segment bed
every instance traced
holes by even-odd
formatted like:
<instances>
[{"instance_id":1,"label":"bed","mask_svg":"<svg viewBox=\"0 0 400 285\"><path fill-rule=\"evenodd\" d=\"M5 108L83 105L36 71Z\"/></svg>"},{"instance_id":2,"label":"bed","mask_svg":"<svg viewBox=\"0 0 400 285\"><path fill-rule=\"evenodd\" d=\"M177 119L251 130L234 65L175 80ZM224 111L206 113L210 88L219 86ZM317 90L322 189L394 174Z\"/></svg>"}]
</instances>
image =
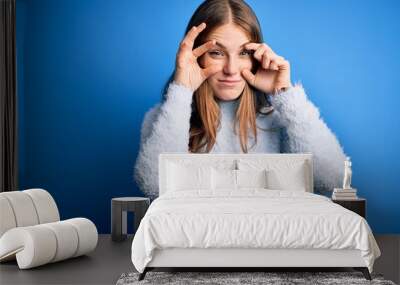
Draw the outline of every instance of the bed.
<instances>
[{"instance_id":1,"label":"bed","mask_svg":"<svg viewBox=\"0 0 400 285\"><path fill-rule=\"evenodd\" d=\"M163 153L159 155L159 197L153 201L139 226L133 239L131 255L133 264L140 274L139 280L143 279L148 271L155 268L190 267L226 267L246 270L243 268L298 267L350 267L362 271L366 279L371 279L370 275L375 259L380 256L380 250L365 219L353 212L334 203L327 197L313 193L313 165L311 153L291 154L209 154Z\"/></svg>"}]
</instances>

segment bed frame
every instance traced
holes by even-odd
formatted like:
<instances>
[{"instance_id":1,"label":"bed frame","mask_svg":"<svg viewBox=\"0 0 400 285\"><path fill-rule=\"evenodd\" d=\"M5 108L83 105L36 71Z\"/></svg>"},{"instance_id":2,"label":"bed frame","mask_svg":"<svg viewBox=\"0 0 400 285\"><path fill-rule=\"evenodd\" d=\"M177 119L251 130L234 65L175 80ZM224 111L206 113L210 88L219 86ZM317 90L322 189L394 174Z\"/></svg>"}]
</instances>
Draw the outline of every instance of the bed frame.
<instances>
[{"instance_id":1,"label":"bed frame","mask_svg":"<svg viewBox=\"0 0 400 285\"><path fill-rule=\"evenodd\" d=\"M340 267L353 268L354 270L361 271L367 280L371 280L371 276L359 250L296 249L242 249L234 248L218 249L212 248L208 249L188 248L171 248L161 250L159 249L155 250L153 259L139 276L139 280L144 279L146 273L156 268L198 268L210 270L225 268L234 269L234 271L252 271L256 268L261 271L273 268L279 269L284 268L289 271L295 268L306 268L315 269L328 268L332 269Z\"/></svg>"},{"instance_id":2,"label":"bed frame","mask_svg":"<svg viewBox=\"0 0 400 285\"><path fill-rule=\"evenodd\" d=\"M167 249L156 249L153 258L148 264L144 271L139 276L139 280L143 279L148 271L158 268L183 268L187 269L200 268L213 271L213 269L227 268L234 271L252 271L256 268L259 271L282 268L288 269L305 268L313 269L318 268L352 268L362 272L367 281L372 279L359 250L307 249L280 249L230 248L169 248ZM159 157L159 190L161 195L166 191L165 187L167 179L167 175L168 161L173 161L181 163L189 162L195 164L199 163L204 164L224 163L231 164L235 164L236 159L249 159L265 160L273 163L277 161L288 160L302 160L307 164L306 171L307 180L306 192L313 192L313 172L312 153L292 154L199 154L177 153L162 153Z\"/></svg>"}]
</instances>

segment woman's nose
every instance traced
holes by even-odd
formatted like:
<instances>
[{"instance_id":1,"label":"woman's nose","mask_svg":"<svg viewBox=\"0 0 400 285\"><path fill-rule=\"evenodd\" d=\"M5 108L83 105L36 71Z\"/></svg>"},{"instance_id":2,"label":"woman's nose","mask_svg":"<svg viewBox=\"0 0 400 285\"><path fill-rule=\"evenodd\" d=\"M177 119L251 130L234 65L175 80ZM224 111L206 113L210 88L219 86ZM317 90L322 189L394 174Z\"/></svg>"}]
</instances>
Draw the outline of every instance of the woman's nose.
<instances>
[{"instance_id":1,"label":"woman's nose","mask_svg":"<svg viewBox=\"0 0 400 285\"><path fill-rule=\"evenodd\" d=\"M239 68L237 60L236 60L233 58L228 58L224 65L223 72L228 75L234 75L239 72Z\"/></svg>"}]
</instances>

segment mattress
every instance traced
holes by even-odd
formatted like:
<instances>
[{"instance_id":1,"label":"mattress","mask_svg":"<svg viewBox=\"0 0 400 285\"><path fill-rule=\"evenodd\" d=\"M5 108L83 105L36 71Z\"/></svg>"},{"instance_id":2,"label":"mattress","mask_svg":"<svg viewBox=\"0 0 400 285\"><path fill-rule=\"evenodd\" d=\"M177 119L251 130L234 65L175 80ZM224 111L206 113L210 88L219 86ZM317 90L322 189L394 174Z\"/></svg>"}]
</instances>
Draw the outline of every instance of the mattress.
<instances>
[{"instance_id":1,"label":"mattress","mask_svg":"<svg viewBox=\"0 0 400 285\"><path fill-rule=\"evenodd\" d=\"M269 190L261 189L244 189L240 191L225 191L210 194L193 191L168 192L153 201L141 222L133 240L131 255L133 264L138 271L142 273L146 266L153 258L156 250L174 248L192 248L205 249L210 248L283 249L306 249L359 250L366 265L371 273L375 258L380 257L380 251L372 234L370 227L364 218L332 202L329 198L308 192L277 190Z\"/></svg>"}]
</instances>

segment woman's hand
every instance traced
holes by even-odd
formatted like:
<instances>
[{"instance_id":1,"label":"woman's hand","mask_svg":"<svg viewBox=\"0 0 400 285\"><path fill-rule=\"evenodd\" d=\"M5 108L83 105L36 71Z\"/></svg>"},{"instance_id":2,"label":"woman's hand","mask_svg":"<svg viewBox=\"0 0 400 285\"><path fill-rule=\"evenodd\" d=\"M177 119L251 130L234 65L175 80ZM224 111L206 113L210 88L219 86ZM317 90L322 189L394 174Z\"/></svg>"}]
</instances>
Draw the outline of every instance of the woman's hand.
<instances>
[{"instance_id":1,"label":"woman's hand","mask_svg":"<svg viewBox=\"0 0 400 285\"><path fill-rule=\"evenodd\" d=\"M174 81L187 87L194 91L210 76L223 69L218 65L211 65L204 69L200 67L197 61L197 58L204 54L207 51L215 44L215 40L209 41L200 46L193 50L194 41L199 34L205 29L206 25L207 24L203 23L198 26L193 26L191 30L187 34L182 41L179 48L176 59L176 66L175 70Z\"/></svg>"},{"instance_id":2,"label":"woman's hand","mask_svg":"<svg viewBox=\"0 0 400 285\"><path fill-rule=\"evenodd\" d=\"M276 93L292 86L290 78L290 63L284 58L274 53L272 49L266 43L249 43L245 45L246 49L255 51L253 55L255 59L259 61L260 65L255 75L248 69L242 70L242 74L249 84L253 86L257 89L265 93Z\"/></svg>"}]
</instances>

